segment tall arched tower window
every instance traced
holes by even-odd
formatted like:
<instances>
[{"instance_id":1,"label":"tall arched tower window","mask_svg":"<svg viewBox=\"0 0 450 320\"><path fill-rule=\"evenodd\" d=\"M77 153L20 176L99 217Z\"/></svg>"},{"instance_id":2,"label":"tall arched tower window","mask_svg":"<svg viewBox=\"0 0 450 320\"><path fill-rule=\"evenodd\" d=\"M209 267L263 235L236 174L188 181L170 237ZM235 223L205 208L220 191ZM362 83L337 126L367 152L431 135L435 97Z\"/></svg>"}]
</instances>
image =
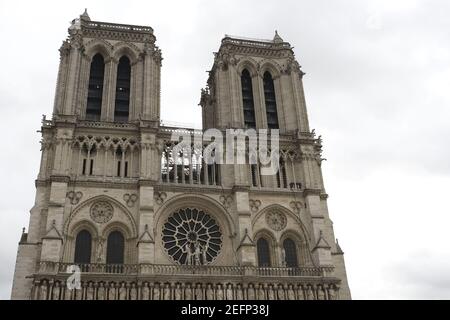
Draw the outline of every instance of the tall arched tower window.
<instances>
[{"instance_id":1,"label":"tall arched tower window","mask_svg":"<svg viewBox=\"0 0 450 320\"><path fill-rule=\"evenodd\" d=\"M114 231L109 234L107 241L107 250L106 263L109 264L123 264L124 262L124 238L121 232L117 231Z\"/></svg>"},{"instance_id":2,"label":"tall arched tower window","mask_svg":"<svg viewBox=\"0 0 450 320\"><path fill-rule=\"evenodd\" d=\"M246 68L242 71L241 78L242 96L243 102L244 122L245 128L256 128L256 120L255 116L254 103L252 85L252 80L249 72Z\"/></svg>"},{"instance_id":3,"label":"tall arched tower window","mask_svg":"<svg viewBox=\"0 0 450 320\"><path fill-rule=\"evenodd\" d=\"M286 267L298 267L297 250L295 242L292 239L288 238L283 241L283 246L285 253L285 259Z\"/></svg>"},{"instance_id":4,"label":"tall arched tower window","mask_svg":"<svg viewBox=\"0 0 450 320\"><path fill-rule=\"evenodd\" d=\"M257 246L258 264L259 267L270 267L271 265L270 251L269 244L267 240L263 238L259 238L257 242Z\"/></svg>"},{"instance_id":5,"label":"tall arched tower window","mask_svg":"<svg viewBox=\"0 0 450 320\"><path fill-rule=\"evenodd\" d=\"M267 70L264 74L263 81L265 101L268 127L270 129L279 129L276 100L274 84L272 76Z\"/></svg>"},{"instance_id":6,"label":"tall arched tower window","mask_svg":"<svg viewBox=\"0 0 450 320\"><path fill-rule=\"evenodd\" d=\"M75 248L74 263L85 264L87 264L91 262L91 254L92 238L90 232L86 230L83 230L78 233L76 237Z\"/></svg>"},{"instance_id":7,"label":"tall arched tower window","mask_svg":"<svg viewBox=\"0 0 450 320\"><path fill-rule=\"evenodd\" d=\"M96 54L93 58L90 66L90 70L88 90L87 104L86 111L86 119L96 121L100 120L101 115L102 97L103 92L104 70L105 69L103 56L100 54Z\"/></svg>"},{"instance_id":8,"label":"tall arched tower window","mask_svg":"<svg viewBox=\"0 0 450 320\"><path fill-rule=\"evenodd\" d=\"M114 121L123 122L127 122L129 115L130 89L131 69L130 61L127 56L122 56L119 61L117 72L116 92L115 105L114 117Z\"/></svg>"}]
</instances>

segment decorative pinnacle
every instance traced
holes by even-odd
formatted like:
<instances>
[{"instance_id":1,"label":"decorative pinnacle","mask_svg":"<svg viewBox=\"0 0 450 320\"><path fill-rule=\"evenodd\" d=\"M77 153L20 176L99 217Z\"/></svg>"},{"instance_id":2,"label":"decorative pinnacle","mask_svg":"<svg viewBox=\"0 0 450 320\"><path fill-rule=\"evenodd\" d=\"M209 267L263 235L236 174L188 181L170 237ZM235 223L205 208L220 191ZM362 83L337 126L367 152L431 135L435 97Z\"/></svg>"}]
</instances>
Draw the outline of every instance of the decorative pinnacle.
<instances>
[{"instance_id":1,"label":"decorative pinnacle","mask_svg":"<svg viewBox=\"0 0 450 320\"><path fill-rule=\"evenodd\" d=\"M86 7L84 12L80 17L82 20L89 21L91 20L88 14L87 9Z\"/></svg>"},{"instance_id":2,"label":"decorative pinnacle","mask_svg":"<svg viewBox=\"0 0 450 320\"><path fill-rule=\"evenodd\" d=\"M276 29L275 31L275 35L273 39L273 42L276 43L282 43L284 42L282 38L279 35Z\"/></svg>"}]
</instances>

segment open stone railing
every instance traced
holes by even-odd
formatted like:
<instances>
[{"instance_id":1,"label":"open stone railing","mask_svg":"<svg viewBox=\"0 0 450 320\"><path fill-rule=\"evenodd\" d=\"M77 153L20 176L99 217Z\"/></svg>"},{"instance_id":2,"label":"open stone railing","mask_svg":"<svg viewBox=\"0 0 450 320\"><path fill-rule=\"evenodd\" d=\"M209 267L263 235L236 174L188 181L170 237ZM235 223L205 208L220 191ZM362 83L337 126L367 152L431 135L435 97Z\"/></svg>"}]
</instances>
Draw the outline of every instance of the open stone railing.
<instances>
[{"instance_id":1,"label":"open stone railing","mask_svg":"<svg viewBox=\"0 0 450 320\"><path fill-rule=\"evenodd\" d=\"M292 49L291 48L290 44L285 42L279 43L275 43L271 40L255 39L240 37L231 36L227 35L222 41L223 44L228 43L239 45L243 45L256 46L264 48L273 48L274 46L288 49Z\"/></svg>"},{"instance_id":2,"label":"open stone railing","mask_svg":"<svg viewBox=\"0 0 450 320\"><path fill-rule=\"evenodd\" d=\"M90 22L85 22L85 26L92 28L105 29L109 29L123 31L137 31L142 32L153 33L153 29L152 28L147 26L127 25L123 24L109 23L93 21L88 21Z\"/></svg>"},{"instance_id":3,"label":"open stone railing","mask_svg":"<svg viewBox=\"0 0 450 320\"><path fill-rule=\"evenodd\" d=\"M39 268L39 273L44 274L68 273L71 266L75 265L79 267L82 273L112 274L123 275L168 275L187 276L191 275L200 276L249 276L272 277L321 277L332 276L334 268L332 266L314 267L299 267L295 268L281 267L265 267L243 266L199 266L177 265L145 264L103 264L99 263L85 264L80 264L57 262L41 262Z\"/></svg>"}]
</instances>

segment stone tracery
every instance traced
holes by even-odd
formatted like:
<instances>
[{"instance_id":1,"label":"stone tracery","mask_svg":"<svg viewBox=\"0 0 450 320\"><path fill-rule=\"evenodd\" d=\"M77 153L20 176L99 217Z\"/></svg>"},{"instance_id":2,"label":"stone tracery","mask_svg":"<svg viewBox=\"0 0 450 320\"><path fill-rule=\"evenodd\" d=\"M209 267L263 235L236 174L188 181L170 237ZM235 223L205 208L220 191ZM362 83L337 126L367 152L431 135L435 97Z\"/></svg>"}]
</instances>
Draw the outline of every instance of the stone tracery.
<instances>
[{"instance_id":1,"label":"stone tracery","mask_svg":"<svg viewBox=\"0 0 450 320\"><path fill-rule=\"evenodd\" d=\"M206 265L212 263L219 254L222 244L222 233L220 227L212 216L202 210L194 208L181 209L174 213L168 218L163 227L162 236L164 247L169 256L178 264L195 265Z\"/></svg>"}]
</instances>

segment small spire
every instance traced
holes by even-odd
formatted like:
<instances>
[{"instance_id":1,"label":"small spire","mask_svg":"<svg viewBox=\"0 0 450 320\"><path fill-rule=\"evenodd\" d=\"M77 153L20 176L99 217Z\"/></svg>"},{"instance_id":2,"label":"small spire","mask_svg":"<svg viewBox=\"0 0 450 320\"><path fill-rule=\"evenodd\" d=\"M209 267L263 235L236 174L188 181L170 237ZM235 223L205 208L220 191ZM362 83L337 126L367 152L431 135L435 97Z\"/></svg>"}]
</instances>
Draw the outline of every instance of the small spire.
<instances>
[{"instance_id":1,"label":"small spire","mask_svg":"<svg viewBox=\"0 0 450 320\"><path fill-rule=\"evenodd\" d=\"M339 244L339 242L337 238L336 240L336 253L339 254L344 254L344 253Z\"/></svg>"},{"instance_id":2,"label":"small spire","mask_svg":"<svg viewBox=\"0 0 450 320\"><path fill-rule=\"evenodd\" d=\"M275 35L273 39L273 42L276 43L283 43L284 41L279 35L276 29L275 31Z\"/></svg>"},{"instance_id":3,"label":"small spire","mask_svg":"<svg viewBox=\"0 0 450 320\"><path fill-rule=\"evenodd\" d=\"M87 9L86 7L84 12L80 17L81 20L89 21L91 20L88 14Z\"/></svg>"}]
</instances>

